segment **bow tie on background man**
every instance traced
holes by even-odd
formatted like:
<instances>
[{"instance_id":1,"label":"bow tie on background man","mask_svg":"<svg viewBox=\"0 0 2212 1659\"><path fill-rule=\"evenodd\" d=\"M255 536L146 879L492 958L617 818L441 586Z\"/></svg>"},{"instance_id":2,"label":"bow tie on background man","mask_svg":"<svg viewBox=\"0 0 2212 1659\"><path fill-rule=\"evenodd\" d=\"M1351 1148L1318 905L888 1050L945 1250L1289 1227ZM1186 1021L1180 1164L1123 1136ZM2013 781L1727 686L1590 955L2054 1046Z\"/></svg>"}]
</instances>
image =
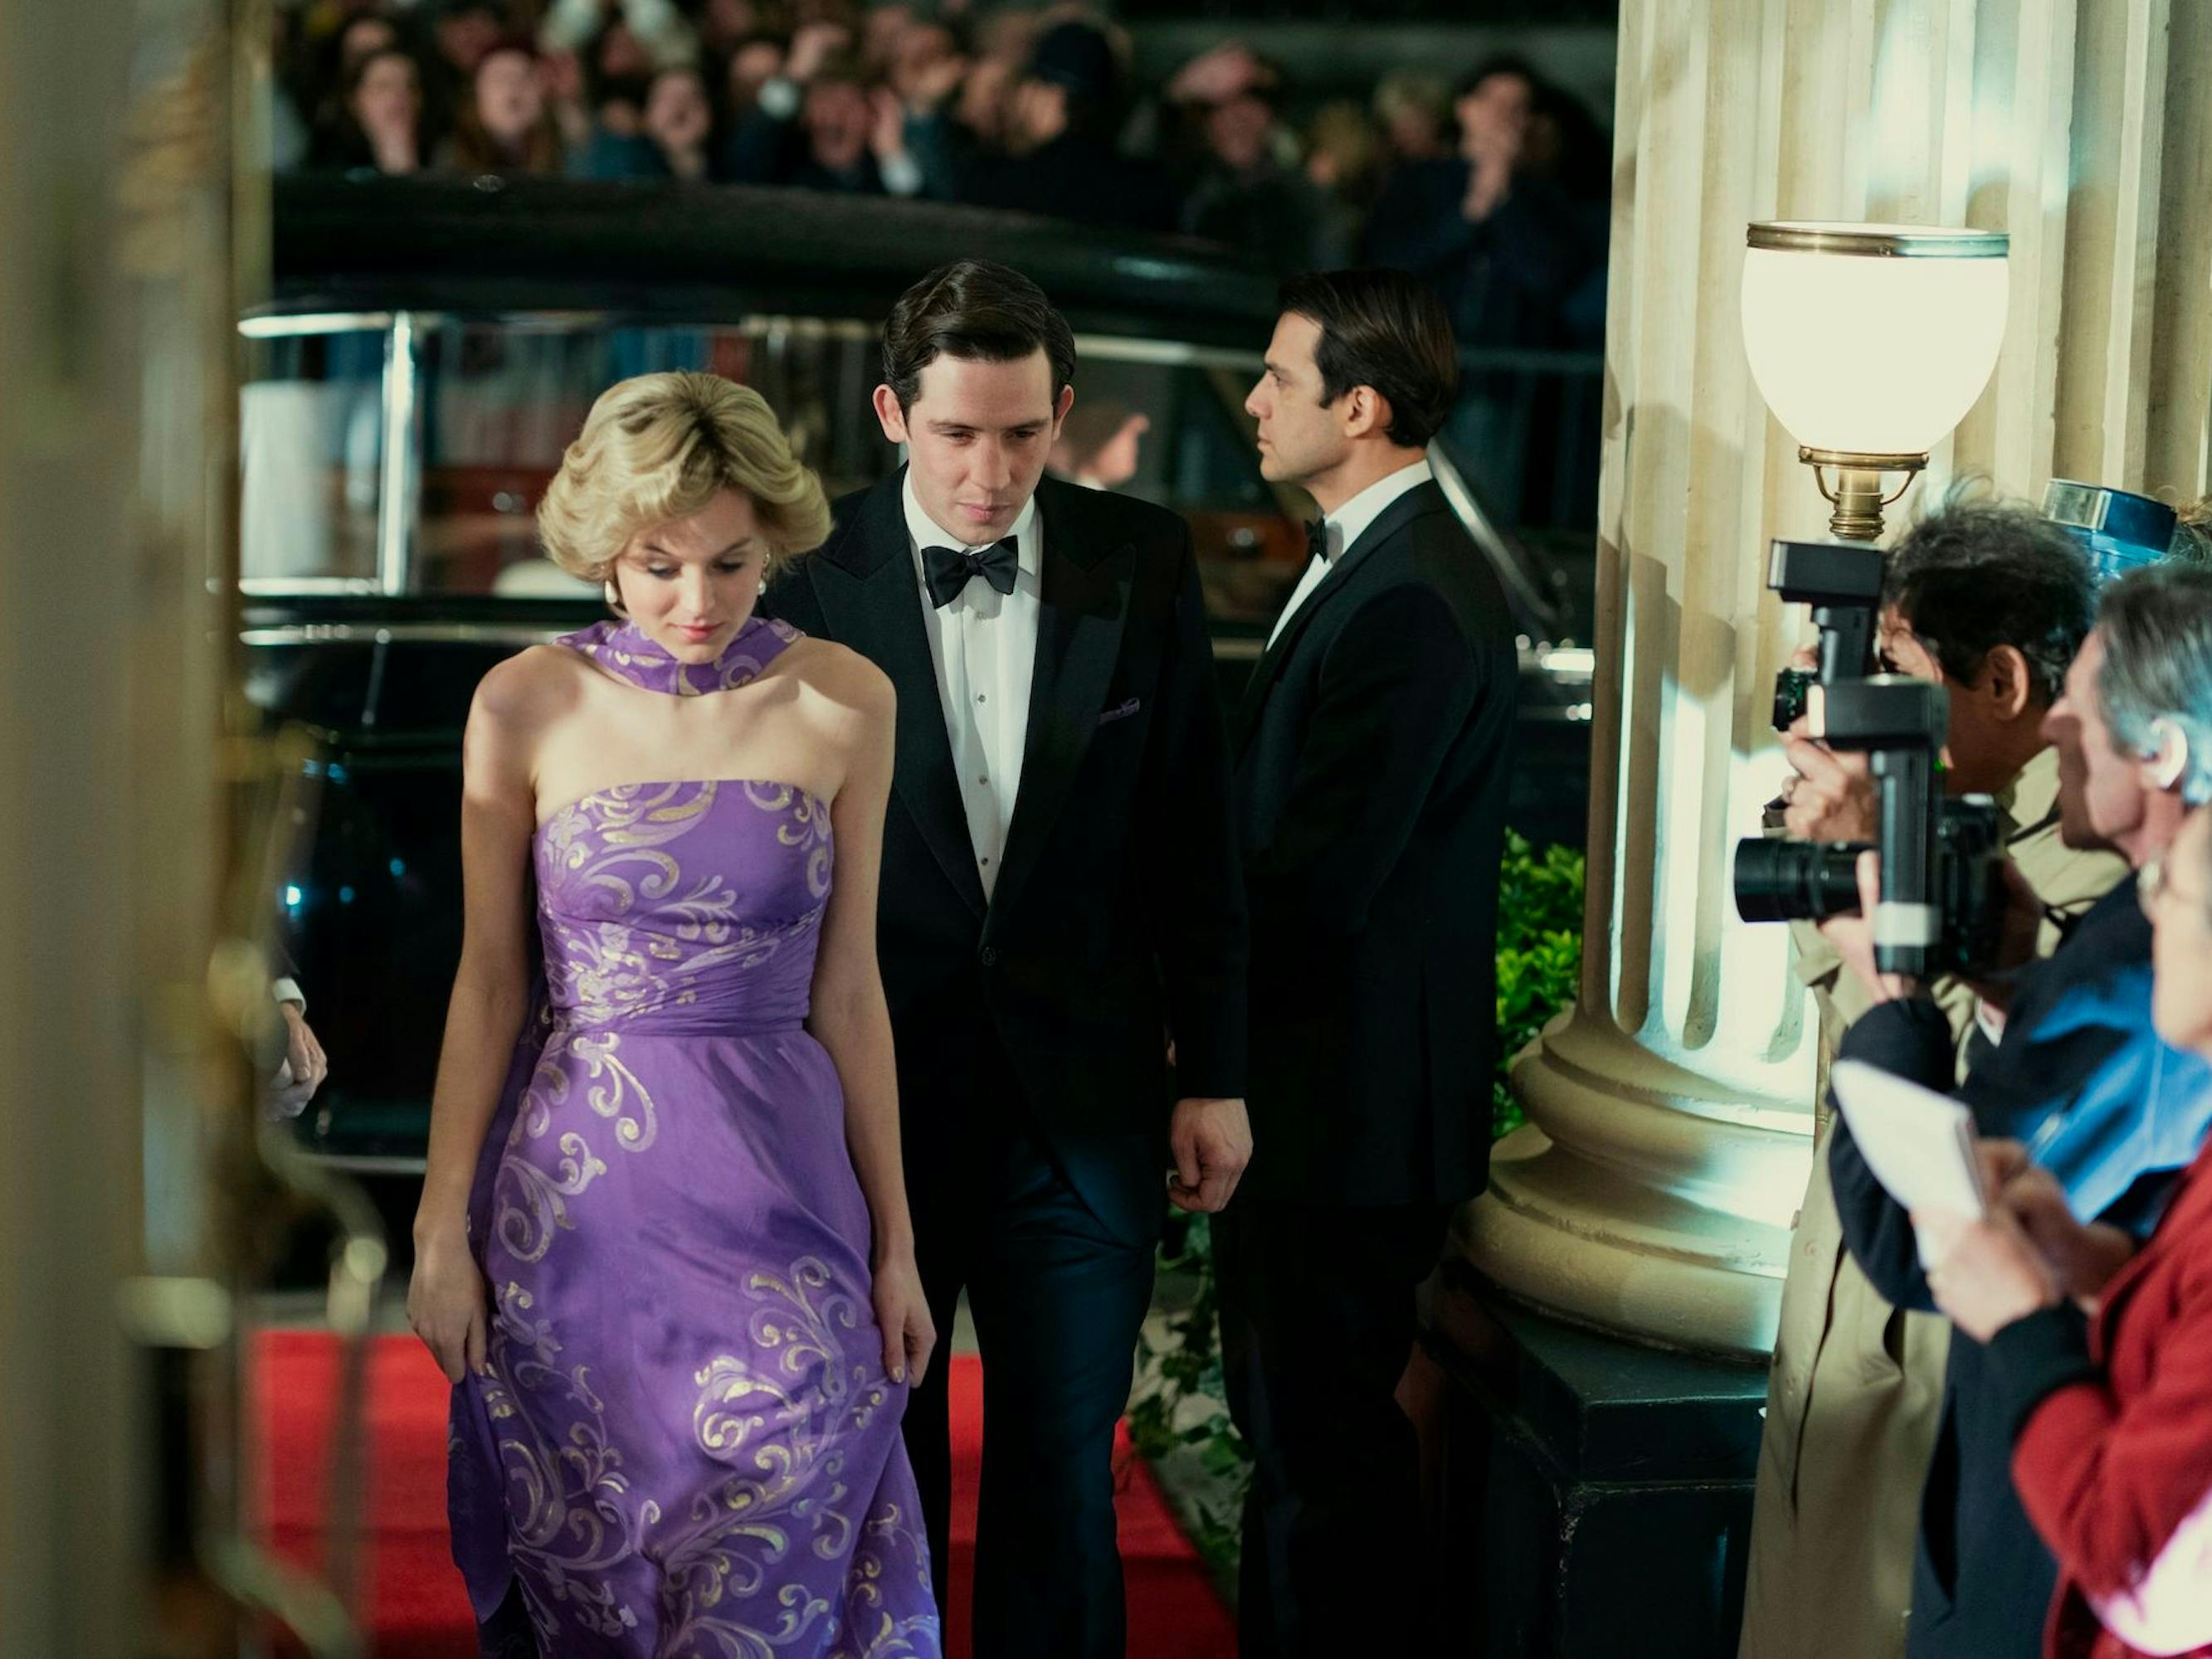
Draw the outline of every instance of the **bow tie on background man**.
<instances>
[{"instance_id":1,"label":"bow tie on background man","mask_svg":"<svg viewBox=\"0 0 2212 1659\"><path fill-rule=\"evenodd\" d=\"M1310 557L1319 560L1325 563L1329 562L1329 555L1326 519L1318 519L1306 522L1304 526Z\"/></svg>"},{"instance_id":2,"label":"bow tie on background man","mask_svg":"<svg viewBox=\"0 0 2212 1659\"><path fill-rule=\"evenodd\" d=\"M933 606L941 608L958 597L971 579L980 574L1001 597L1012 593L1016 585L1018 565L1017 538L1009 536L987 547L974 549L929 546L921 550L926 584Z\"/></svg>"}]
</instances>

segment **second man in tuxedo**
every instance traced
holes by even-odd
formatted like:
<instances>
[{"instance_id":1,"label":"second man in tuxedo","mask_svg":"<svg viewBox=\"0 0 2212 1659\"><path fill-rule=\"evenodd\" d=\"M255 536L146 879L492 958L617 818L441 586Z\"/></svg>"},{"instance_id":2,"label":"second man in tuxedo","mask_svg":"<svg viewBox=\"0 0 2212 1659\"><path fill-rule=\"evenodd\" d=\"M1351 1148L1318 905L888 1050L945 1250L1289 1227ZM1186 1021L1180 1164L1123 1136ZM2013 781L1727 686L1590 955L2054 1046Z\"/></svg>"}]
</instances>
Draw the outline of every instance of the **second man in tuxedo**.
<instances>
[{"instance_id":1,"label":"second man in tuxedo","mask_svg":"<svg viewBox=\"0 0 2212 1659\"><path fill-rule=\"evenodd\" d=\"M1250 1102L1261 1138L1242 1193L1213 1227L1231 1408L1256 1459L1245 1516L1238 1618L1244 1659L1343 1653L1419 1653L1420 1555L1404 1543L1419 1509L1414 1432L1393 1396L1415 1336L1414 1291L1437 1261L1449 1208L1486 1181L1495 1039L1495 911L1517 689L1516 644L1503 591L1433 481L1424 450L1448 412L1456 375L1454 339L1440 304L1411 276L1380 270L1309 276L1286 283L1262 379L1249 398L1267 477L1303 486L1323 512L1308 531L1311 555L1231 726L1236 798L1252 923Z\"/></svg>"},{"instance_id":2,"label":"second man in tuxedo","mask_svg":"<svg viewBox=\"0 0 2212 1659\"><path fill-rule=\"evenodd\" d=\"M1004 266L966 260L931 273L899 301L886 325L877 415L909 464L880 485L838 503L832 538L775 596L781 617L872 659L897 689L897 755L883 854L878 952L894 1028L905 1157L919 1266L939 1328L949 1333L964 1286L986 1370L985 1438L974 1605L977 1659L1121 1659L1125 1624L1109 1455L1150 1293L1164 1192L1188 1209L1218 1209L1251 1150L1244 1109L1246 923L1198 574L1186 526L1157 507L1042 477L1073 397L1073 333L1034 283ZM951 1498L945 1364L909 1401L905 1421L943 1602ZM1172 1097L1165 1055L1170 1036L1178 1053Z\"/></svg>"}]
</instances>

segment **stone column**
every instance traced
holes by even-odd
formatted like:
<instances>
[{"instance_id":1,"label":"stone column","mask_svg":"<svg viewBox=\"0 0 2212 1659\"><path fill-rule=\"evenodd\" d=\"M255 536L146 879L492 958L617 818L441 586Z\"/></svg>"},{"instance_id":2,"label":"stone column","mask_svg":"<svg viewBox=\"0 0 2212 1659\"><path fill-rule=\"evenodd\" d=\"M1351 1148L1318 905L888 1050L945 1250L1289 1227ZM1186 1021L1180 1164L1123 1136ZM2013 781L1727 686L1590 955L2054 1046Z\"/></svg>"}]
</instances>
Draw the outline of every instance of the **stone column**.
<instances>
[{"instance_id":1,"label":"stone column","mask_svg":"<svg viewBox=\"0 0 2212 1659\"><path fill-rule=\"evenodd\" d=\"M1820 536L1826 516L1809 476L1756 395L1740 346L1739 289L1746 222L1771 217L1970 224L2012 234L2011 307L2003 354L1990 388L1891 517L1892 525L1961 471L2035 500L2053 472L2174 496L2205 489L2212 390L2212 0L1624 0L1620 20L1599 571L1587 934L1581 1001L1522 1058L1515 1082L1532 1122L1497 1147L1491 1190L1458 1218L1455 1246L1508 1292L1571 1320L1665 1346L1753 1355L1771 1346L1791 1221L1808 1173L1816 1035L1780 928L1737 922L1729 887L1732 846L1757 830L1784 769L1767 720L1771 680L1802 627L1761 586L1767 538ZM1869 319L1807 319L1808 327L1880 327Z\"/></svg>"},{"instance_id":2,"label":"stone column","mask_svg":"<svg viewBox=\"0 0 2212 1659\"><path fill-rule=\"evenodd\" d=\"M241 1053L228 1066L207 1006L210 949L226 862L221 712L230 675L228 530L235 479L226 7L202 0L82 6L34 0L0 12L0 589L9 596L0 660L0 1599L9 1654L235 1653L240 1635L212 1593L194 1601L180 1573L158 1582L149 1558L164 1483L152 1345L193 1346L220 1335L202 1318L219 1243L209 1221L207 1149L216 1117L245 1123Z\"/></svg>"}]
</instances>

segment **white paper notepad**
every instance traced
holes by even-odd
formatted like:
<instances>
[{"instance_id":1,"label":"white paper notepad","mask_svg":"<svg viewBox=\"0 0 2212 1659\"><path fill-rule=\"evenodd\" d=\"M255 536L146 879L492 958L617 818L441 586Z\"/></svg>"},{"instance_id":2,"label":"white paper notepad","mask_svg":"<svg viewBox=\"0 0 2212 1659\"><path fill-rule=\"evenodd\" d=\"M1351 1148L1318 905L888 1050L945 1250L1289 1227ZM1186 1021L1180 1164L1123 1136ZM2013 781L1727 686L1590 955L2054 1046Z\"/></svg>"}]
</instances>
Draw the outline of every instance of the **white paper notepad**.
<instances>
[{"instance_id":1,"label":"white paper notepad","mask_svg":"<svg viewBox=\"0 0 2212 1659\"><path fill-rule=\"evenodd\" d=\"M1958 1101L1861 1061L1843 1060L1832 1068L1832 1090L1861 1155L1884 1188L1909 1211L1936 1211L1971 1218L1980 1218L1986 1210L1975 1148L1976 1132L1972 1113ZM1921 1251L1923 1267L1931 1265L1923 1242Z\"/></svg>"}]
</instances>

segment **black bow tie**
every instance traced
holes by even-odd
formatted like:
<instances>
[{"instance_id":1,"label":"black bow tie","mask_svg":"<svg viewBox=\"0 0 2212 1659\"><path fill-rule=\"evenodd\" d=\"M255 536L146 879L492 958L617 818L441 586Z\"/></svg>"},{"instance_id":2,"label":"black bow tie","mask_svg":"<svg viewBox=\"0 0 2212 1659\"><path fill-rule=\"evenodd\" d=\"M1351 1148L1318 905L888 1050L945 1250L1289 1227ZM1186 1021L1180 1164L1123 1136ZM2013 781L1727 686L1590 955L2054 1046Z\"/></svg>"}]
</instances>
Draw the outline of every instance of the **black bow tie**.
<instances>
[{"instance_id":1,"label":"black bow tie","mask_svg":"<svg viewBox=\"0 0 2212 1659\"><path fill-rule=\"evenodd\" d=\"M1310 557L1327 562L1329 558L1327 525L1324 518L1305 522L1304 526Z\"/></svg>"},{"instance_id":2,"label":"black bow tie","mask_svg":"<svg viewBox=\"0 0 2212 1659\"><path fill-rule=\"evenodd\" d=\"M924 547L921 552L926 584L933 605L941 608L959 596L971 579L979 574L1001 596L1010 594L1015 588L1018 565L1017 538L1010 536L981 549L958 549L943 546Z\"/></svg>"}]
</instances>

